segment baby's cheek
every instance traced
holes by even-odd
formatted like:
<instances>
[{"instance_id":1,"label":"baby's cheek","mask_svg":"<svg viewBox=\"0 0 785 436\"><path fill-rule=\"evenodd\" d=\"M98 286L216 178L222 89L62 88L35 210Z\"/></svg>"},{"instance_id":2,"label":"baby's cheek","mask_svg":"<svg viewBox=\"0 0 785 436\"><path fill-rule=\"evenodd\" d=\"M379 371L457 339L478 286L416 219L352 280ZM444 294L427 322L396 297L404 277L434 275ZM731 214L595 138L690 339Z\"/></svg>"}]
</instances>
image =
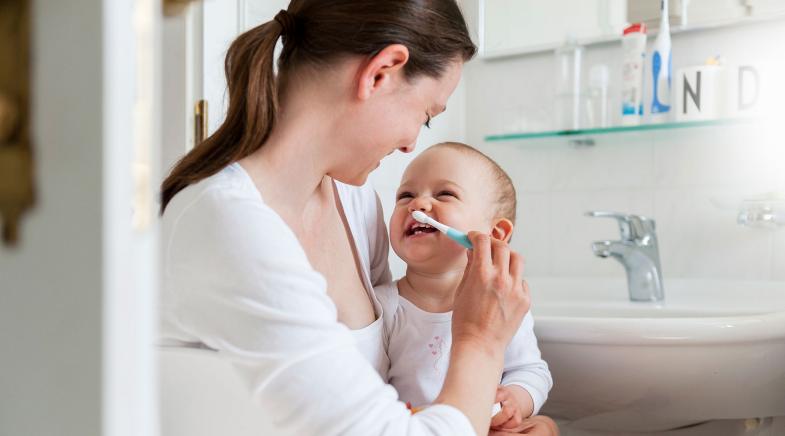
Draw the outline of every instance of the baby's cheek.
<instances>
[{"instance_id":1,"label":"baby's cheek","mask_svg":"<svg viewBox=\"0 0 785 436\"><path fill-rule=\"evenodd\" d=\"M404 253L401 252L401 245L402 241L401 240L401 236L393 233L391 233L390 238L390 245L394 253L400 258L405 258Z\"/></svg>"},{"instance_id":2,"label":"baby's cheek","mask_svg":"<svg viewBox=\"0 0 785 436\"><path fill-rule=\"evenodd\" d=\"M390 221L389 227L389 231L390 239L393 240L397 239L401 237L403 233L403 225L405 216L403 212L396 208L394 211Z\"/></svg>"},{"instance_id":3,"label":"baby's cheek","mask_svg":"<svg viewBox=\"0 0 785 436\"><path fill-rule=\"evenodd\" d=\"M391 225L391 227L389 231L390 239L392 240L396 240L400 238L402 236L402 232L399 230L399 226L395 225Z\"/></svg>"}]
</instances>

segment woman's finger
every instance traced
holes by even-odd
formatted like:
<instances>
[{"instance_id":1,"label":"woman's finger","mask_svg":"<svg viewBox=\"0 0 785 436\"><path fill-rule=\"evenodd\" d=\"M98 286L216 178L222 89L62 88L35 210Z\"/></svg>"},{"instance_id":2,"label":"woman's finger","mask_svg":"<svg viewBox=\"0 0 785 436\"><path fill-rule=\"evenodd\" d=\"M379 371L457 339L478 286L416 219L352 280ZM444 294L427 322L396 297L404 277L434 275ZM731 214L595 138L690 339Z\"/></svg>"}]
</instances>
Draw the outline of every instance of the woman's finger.
<instances>
[{"instance_id":1,"label":"woman's finger","mask_svg":"<svg viewBox=\"0 0 785 436\"><path fill-rule=\"evenodd\" d=\"M497 240L491 240L492 257L492 261L497 273L502 274L502 277L506 277L509 273L510 263L510 250L508 245L506 242Z\"/></svg>"},{"instance_id":2,"label":"woman's finger","mask_svg":"<svg viewBox=\"0 0 785 436\"><path fill-rule=\"evenodd\" d=\"M488 235L480 232L469 231L468 236L474 248L471 250L472 256L472 264L477 263L478 266L492 266L491 253L491 240Z\"/></svg>"},{"instance_id":3,"label":"woman's finger","mask_svg":"<svg viewBox=\"0 0 785 436\"><path fill-rule=\"evenodd\" d=\"M523 262L523 258L519 253L512 251L509 256L509 271L514 283L520 283L523 279L523 273L524 267Z\"/></svg>"}]
</instances>

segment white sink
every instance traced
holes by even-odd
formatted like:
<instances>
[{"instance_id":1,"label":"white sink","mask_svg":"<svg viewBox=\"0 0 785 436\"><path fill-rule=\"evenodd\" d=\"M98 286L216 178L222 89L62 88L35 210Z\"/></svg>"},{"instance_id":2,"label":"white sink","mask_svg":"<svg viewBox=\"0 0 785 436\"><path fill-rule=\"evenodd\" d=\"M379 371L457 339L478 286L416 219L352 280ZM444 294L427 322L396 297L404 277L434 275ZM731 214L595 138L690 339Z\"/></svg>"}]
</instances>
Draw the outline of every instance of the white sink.
<instances>
[{"instance_id":1,"label":"white sink","mask_svg":"<svg viewBox=\"0 0 785 436\"><path fill-rule=\"evenodd\" d=\"M665 279L665 301L658 303L629 302L625 280L529 279L533 302L532 311L540 347L554 377L554 387L542 413L569 420L575 428L629 431L657 431L718 419L785 416L785 283L669 280Z\"/></svg>"}]
</instances>

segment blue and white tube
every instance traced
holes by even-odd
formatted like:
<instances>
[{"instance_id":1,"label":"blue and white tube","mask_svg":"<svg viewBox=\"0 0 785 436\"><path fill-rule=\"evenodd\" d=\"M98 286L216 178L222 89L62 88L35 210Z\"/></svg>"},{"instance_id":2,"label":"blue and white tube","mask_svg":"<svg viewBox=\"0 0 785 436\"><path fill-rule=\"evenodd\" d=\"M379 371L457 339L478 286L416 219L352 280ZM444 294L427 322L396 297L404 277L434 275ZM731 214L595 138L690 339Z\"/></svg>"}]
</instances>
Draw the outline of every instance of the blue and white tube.
<instances>
[{"instance_id":1,"label":"blue and white tube","mask_svg":"<svg viewBox=\"0 0 785 436\"><path fill-rule=\"evenodd\" d=\"M661 0L661 19L659 31L655 41L651 64L653 77L653 89L651 109L650 113L653 122L662 122L667 121L671 110L672 57L671 56L671 41L669 28L668 11L668 0Z\"/></svg>"}]
</instances>

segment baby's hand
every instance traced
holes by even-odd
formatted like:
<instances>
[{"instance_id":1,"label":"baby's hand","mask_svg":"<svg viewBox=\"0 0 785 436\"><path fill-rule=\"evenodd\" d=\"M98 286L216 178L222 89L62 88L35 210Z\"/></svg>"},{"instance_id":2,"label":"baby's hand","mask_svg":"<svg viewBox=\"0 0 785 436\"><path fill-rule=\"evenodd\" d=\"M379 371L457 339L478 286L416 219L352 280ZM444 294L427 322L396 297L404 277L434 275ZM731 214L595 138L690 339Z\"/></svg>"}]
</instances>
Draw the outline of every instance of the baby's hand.
<instances>
[{"instance_id":1,"label":"baby's hand","mask_svg":"<svg viewBox=\"0 0 785 436\"><path fill-rule=\"evenodd\" d=\"M502 407L500 412L493 416L490 424L491 430L512 430L520 427L525 419L531 412L531 405L525 404L521 401L521 395L529 397L527 392L518 386L498 386L495 402L500 402ZM523 392L514 392L515 389ZM526 410L522 410L525 406Z\"/></svg>"},{"instance_id":2,"label":"baby's hand","mask_svg":"<svg viewBox=\"0 0 785 436\"><path fill-rule=\"evenodd\" d=\"M507 430L492 430L489 432L489 436L515 436L523 434L530 436L559 436L560 434L557 424L551 419L545 416L538 415L524 419L522 425L516 428Z\"/></svg>"}]
</instances>

